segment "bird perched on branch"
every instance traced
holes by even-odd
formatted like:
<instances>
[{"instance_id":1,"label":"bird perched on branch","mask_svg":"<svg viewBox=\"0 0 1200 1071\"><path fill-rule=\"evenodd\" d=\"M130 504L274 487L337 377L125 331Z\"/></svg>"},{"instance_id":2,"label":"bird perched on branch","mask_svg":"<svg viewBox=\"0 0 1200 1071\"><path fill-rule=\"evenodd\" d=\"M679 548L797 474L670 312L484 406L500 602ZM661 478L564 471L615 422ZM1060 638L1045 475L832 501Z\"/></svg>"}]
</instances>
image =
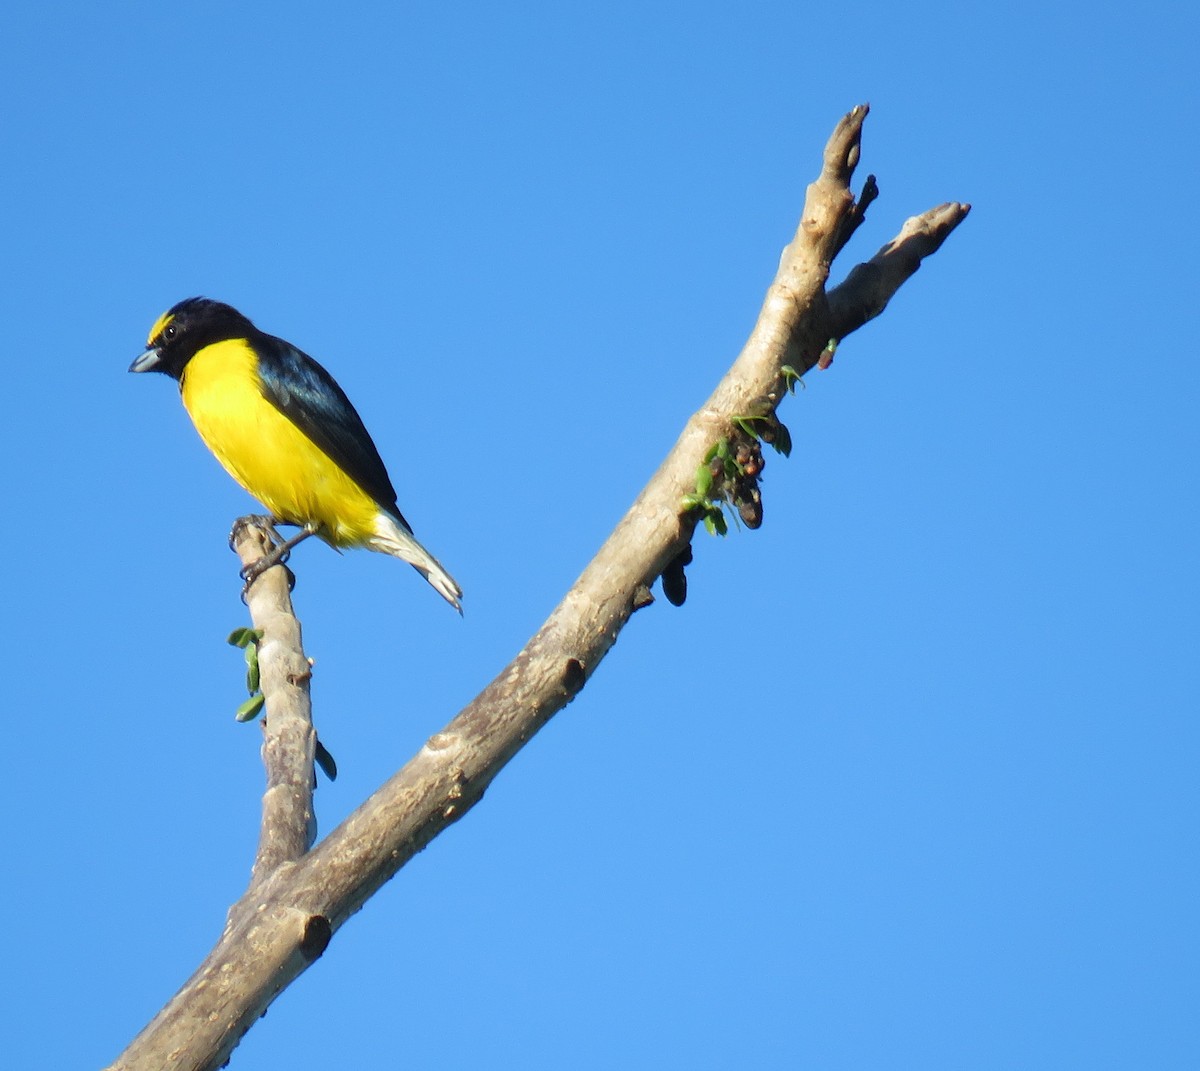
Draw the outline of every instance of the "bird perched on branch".
<instances>
[{"instance_id":1,"label":"bird perched on branch","mask_svg":"<svg viewBox=\"0 0 1200 1071\"><path fill-rule=\"evenodd\" d=\"M235 480L269 509L273 522L299 526L302 532L246 574L249 582L305 538L314 534L335 548L362 547L396 556L410 563L460 613L461 587L418 541L398 509L396 493L374 443L345 393L321 365L288 342L258 330L251 321L229 305L199 297L181 301L157 319L150 332L146 350L130 365L130 372L159 371L178 381L183 404L205 444Z\"/></svg>"}]
</instances>

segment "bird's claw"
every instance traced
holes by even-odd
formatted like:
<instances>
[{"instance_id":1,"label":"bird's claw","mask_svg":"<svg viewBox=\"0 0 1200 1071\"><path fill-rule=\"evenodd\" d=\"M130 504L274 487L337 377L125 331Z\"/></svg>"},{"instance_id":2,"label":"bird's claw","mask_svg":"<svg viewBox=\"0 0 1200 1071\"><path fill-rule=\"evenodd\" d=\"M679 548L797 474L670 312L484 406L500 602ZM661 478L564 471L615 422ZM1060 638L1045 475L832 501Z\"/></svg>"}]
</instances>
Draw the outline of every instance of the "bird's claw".
<instances>
[{"instance_id":1,"label":"bird's claw","mask_svg":"<svg viewBox=\"0 0 1200 1071\"><path fill-rule=\"evenodd\" d=\"M250 526L259 527L266 531L269 539L278 539L278 534L275 529L275 518L265 515L246 515L238 518L233 525L229 537L229 545L232 550L236 550L236 545L240 538L243 529Z\"/></svg>"},{"instance_id":2,"label":"bird's claw","mask_svg":"<svg viewBox=\"0 0 1200 1071\"><path fill-rule=\"evenodd\" d=\"M291 548L286 546L278 546L271 551L239 570L239 576L249 585L267 570L278 564L285 564L290 558Z\"/></svg>"},{"instance_id":3,"label":"bird's claw","mask_svg":"<svg viewBox=\"0 0 1200 1071\"><path fill-rule=\"evenodd\" d=\"M285 564L290 557L291 547L285 546L280 546L239 570L239 576L245 581L242 593L242 601L246 604L251 587L263 573L277 565L283 566L286 576L289 593L294 590L296 579L294 572Z\"/></svg>"},{"instance_id":4,"label":"bird's claw","mask_svg":"<svg viewBox=\"0 0 1200 1071\"><path fill-rule=\"evenodd\" d=\"M289 593L294 589L296 579L294 573L284 564L289 560L292 549L297 545L316 533L315 529L306 527L291 539L283 540L276 529L275 524L284 523L273 517L241 518L235 528L235 534L242 523L254 523L267 532L270 548L267 553L239 570L239 575L245 582L242 593L242 602L246 603L249 591L253 584L264 572L277 565L283 566L286 573Z\"/></svg>"}]
</instances>

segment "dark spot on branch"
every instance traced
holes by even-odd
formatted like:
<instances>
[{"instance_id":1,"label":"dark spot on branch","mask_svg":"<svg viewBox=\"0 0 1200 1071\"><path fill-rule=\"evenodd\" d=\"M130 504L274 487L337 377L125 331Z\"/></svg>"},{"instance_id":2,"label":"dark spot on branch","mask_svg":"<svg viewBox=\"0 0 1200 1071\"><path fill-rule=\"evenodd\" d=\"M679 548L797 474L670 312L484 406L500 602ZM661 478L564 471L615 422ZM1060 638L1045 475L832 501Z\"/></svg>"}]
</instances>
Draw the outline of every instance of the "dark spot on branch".
<instances>
[{"instance_id":1,"label":"dark spot on branch","mask_svg":"<svg viewBox=\"0 0 1200 1071\"><path fill-rule=\"evenodd\" d=\"M661 576L663 592L668 601L675 606L682 606L686 600L687 594L687 581L685 569L693 560L692 547L690 543L665 568Z\"/></svg>"},{"instance_id":2,"label":"dark spot on branch","mask_svg":"<svg viewBox=\"0 0 1200 1071\"><path fill-rule=\"evenodd\" d=\"M562 677L562 686L570 696L575 696L583 687L586 682L586 674L583 664L578 659L570 658L565 665Z\"/></svg>"},{"instance_id":3,"label":"dark spot on branch","mask_svg":"<svg viewBox=\"0 0 1200 1071\"><path fill-rule=\"evenodd\" d=\"M305 958L310 963L320 957L328 946L332 936L332 928L328 918L322 915L312 915L306 922L300 945L300 952Z\"/></svg>"}]
</instances>

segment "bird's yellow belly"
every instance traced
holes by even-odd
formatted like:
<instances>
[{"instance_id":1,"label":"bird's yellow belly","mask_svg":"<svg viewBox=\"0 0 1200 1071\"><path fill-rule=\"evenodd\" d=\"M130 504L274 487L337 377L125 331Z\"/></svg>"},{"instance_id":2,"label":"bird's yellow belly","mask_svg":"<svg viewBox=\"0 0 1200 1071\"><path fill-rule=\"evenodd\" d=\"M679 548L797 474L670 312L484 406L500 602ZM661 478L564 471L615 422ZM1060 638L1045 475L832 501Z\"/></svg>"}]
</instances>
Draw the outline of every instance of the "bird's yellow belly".
<instances>
[{"instance_id":1,"label":"bird's yellow belly","mask_svg":"<svg viewBox=\"0 0 1200 1071\"><path fill-rule=\"evenodd\" d=\"M188 362L181 380L182 401L203 441L231 476L278 519L314 527L322 538L336 546L363 545L374 533L379 506L289 419L263 396L254 352L246 342L231 339L203 348Z\"/></svg>"}]
</instances>

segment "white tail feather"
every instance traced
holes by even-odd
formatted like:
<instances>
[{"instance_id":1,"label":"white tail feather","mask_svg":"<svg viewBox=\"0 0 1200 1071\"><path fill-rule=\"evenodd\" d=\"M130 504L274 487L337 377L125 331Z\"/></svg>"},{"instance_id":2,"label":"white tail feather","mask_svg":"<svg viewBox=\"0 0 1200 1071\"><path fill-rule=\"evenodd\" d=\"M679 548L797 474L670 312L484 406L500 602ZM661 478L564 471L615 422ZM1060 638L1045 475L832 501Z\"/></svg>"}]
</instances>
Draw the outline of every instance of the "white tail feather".
<instances>
[{"instance_id":1,"label":"white tail feather","mask_svg":"<svg viewBox=\"0 0 1200 1071\"><path fill-rule=\"evenodd\" d=\"M370 549L395 556L409 563L461 614L462 608L459 600L463 593L461 588L445 569L397 519L381 511L376 517L375 524L376 535L367 542Z\"/></svg>"}]
</instances>

